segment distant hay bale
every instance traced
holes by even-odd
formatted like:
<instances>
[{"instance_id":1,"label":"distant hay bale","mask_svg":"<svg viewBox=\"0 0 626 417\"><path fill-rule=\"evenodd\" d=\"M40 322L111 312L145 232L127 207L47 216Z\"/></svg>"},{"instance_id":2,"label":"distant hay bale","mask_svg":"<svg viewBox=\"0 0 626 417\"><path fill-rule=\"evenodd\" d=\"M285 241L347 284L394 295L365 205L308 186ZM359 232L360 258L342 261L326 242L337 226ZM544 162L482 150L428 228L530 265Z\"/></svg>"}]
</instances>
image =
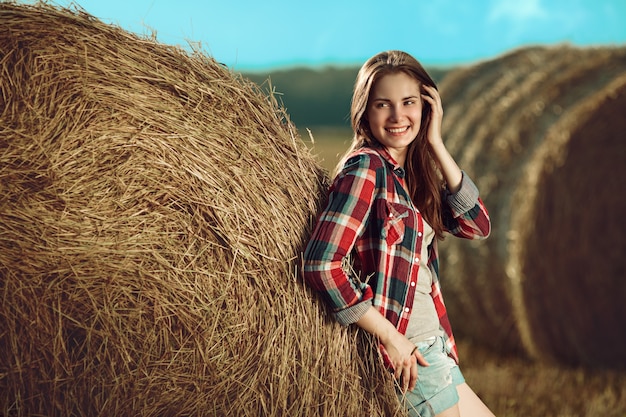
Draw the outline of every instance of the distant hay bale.
<instances>
[{"instance_id":1,"label":"distant hay bale","mask_svg":"<svg viewBox=\"0 0 626 417\"><path fill-rule=\"evenodd\" d=\"M333 324L297 276L298 259L327 181L282 109L250 83L199 52L191 54L107 25L87 14L46 5L28 6L0 3L0 295L0 413L6 416L47 415L165 416L169 415L308 416L400 415L390 376L380 366L366 367L377 358L369 338Z\"/></svg>"},{"instance_id":2,"label":"distant hay bale","mask_svg":"<svg viewBox=\"0 0 626 417\"><path fill-rule=\"evenodd\" d=\"M626 176L626 143L624 136L626 125L626 48L579 49L562 46L550 48L527 48L451 73L443 82L441 88L446 106L445 133L451 152L458 156L460 165L476 179L493 220L493 235L485 242L466 242L446 241L443 248L448 306L458 334L505 352L523 352L532 357L594 367L626 367L625 333L618 330L626 323L625 241L619 216L626 210L626 201L621 192Z\"/></svg>"}]
</instances>

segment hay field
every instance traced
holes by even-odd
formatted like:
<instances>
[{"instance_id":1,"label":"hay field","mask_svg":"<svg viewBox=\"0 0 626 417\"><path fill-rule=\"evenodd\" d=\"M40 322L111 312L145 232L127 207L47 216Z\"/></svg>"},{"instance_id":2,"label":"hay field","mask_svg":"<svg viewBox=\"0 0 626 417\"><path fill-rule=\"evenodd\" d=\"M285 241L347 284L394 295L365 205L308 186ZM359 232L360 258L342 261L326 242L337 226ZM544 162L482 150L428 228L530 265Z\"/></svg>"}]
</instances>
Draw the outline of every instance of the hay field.
<instances>
[{"instance_id":1,"label":"hay field","mask_svg":"<svg viewBox=\"0 0 626 417\"><path fill-rule=\"evenodd\" d=\"M389 374L376 364L372 340L353 330L340 329L297 278L297 259L326 184L320 165L306 149L287 114L254 86L201 53L190 54L127 33L84 14L40 5L29 8L0 2L0 98L0 295L0 404L3 415L198 415L401 416ZM448 84L451 147L485 190L501 195L487 204L502 226L495 237L496 252L502 249L503 230L549 207L552 200L534 198L531 209L510 213L520 205L519 192L507 194L501 190L536 190L539 197L567 187L589 189L610 172L614 190L623 182L622 164L598 165L591 182L578 175L587 155L621 163L624 84L622 51L596 51L592 58L576 51L563 61L555 51L530 50L457 72ZM533 346L550 346L551 326L537 327L538 309L523 297L502 300L508 314L495 317L521 326L507 343L516 343L523 356L490 344L459 338L468 380L498 415L624 415L624 377L618 372L569 368L554 362L572 358L554 348L551 363L534 355ZM517 267L545 266L548 262L526 263L533 251L515 251L515 265L483 262L491 248L483 245L474 258L452 247L446 264L467 266L467 271L482 271L474 264L493 266L488 277L505 277ZM329 172L350 134L314 127L314 152ZM475 319L498 297L474 304L453 295L448 301L453 317ZM599 359L608 351L620 358L622 345L592 338ZM519 279L514 292L503 286L504 296L533 294L533 281ZM613 308L623 286L608 285L607 307ZM472 281L459 275L462 285L447 294L467 295ZM597 134L610 147L590 147L588 138ZM602 197L618 208L618 201L605 190ZM476 105L477 93L487 98L466 112L468 102ZM543 61L552 64L529 78ZM526 181L497 184L493 179ZM623 317L607 314L608 324ZM591 205L591 213L610 214ZM486 331L456 324L456 329ZM590 352L584 345L574 356ZM574 322L567 313L557 318ZM522 80L527 88L516 90Z\"/></svg>"}]
</instances>

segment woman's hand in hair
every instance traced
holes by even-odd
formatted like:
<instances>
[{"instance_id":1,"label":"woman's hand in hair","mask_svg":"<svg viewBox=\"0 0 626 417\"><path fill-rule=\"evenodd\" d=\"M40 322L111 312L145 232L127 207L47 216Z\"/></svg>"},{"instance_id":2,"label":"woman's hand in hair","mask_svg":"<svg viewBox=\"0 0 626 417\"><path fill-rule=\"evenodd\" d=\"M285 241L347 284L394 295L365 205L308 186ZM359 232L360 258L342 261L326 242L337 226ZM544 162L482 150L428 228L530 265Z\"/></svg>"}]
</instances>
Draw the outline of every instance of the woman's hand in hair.
<instances>
[{"instance_id":1,"label":"woman's hand in hair","mask_svg":"<svg viewBox=\"0 0 626 417\"><path fill-rule=\"evenodd\" d=\"M431 120L428 129L427 139L431 147L431 149L442 173L448 189L452 193L457 192L461 186L462 178L462 172L453 158L445 146L441 134L441 128L443 116L443 109L440 95L435 88L423 85L423 89L425 92L422 96L424 101L430 105L431 109Z\"/></svg>"},{"instance_id":2,"label":"woman's hand in hair","mask_svg":"<svg viewBox=\"0 0 626 417\"><path fill-rule=\"evenodd\" d=\"M442 138L441 129L443 117L443 108L441 98L436 88L427 85L423 85L422 90L423 90L422 97L425 102L428 103L431 110L431 119L428 127L427 138L429 143L433 148L442 144Z\"/></svg>"}]
</instances>

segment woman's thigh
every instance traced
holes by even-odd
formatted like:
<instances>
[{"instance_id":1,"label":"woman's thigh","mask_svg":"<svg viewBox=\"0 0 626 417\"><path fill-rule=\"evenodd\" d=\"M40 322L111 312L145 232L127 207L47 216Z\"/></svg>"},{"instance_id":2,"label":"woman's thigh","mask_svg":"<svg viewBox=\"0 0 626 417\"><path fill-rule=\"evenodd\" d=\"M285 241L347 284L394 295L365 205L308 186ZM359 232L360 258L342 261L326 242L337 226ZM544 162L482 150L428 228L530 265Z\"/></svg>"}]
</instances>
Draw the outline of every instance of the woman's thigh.
<instances>
[{"instance_id":1,"label":"woman's thigh","mask_svg":"<svg viewBox=\"0 0 626 417\"><path fill-rule=\"evenodd\" d=\"M491 417L495 417L493 413L489 409L471 388L467 383L463 383L457 386L457 390L459 397L459 407L461 416Z\"/></svg>"}]
</instances>

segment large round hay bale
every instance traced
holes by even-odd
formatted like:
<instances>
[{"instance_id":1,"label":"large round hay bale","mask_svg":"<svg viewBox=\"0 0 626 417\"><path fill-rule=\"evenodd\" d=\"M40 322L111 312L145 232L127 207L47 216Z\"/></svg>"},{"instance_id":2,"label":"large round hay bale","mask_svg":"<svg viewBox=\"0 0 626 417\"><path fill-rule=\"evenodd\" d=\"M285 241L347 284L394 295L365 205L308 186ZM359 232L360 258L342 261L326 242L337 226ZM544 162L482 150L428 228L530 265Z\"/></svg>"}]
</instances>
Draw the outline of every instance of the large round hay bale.
<instances>
[{"instance_id":1,"label":"large round hay bale","mask_svg":"<svg viewBox=\"0 0 626 417\"><path fill-rule=\"evenodd\" d=\"M380 367L366 368L376 354L367 338L333 324L297 276L298 259L327 181L281 108L252 84L200 52L190 54L102 23L86 13L43 5L24 6L0 2L0 334L0 413L7 416L36 415L174 416L185 415L273 416L284 415L315 416L392 415L398 406L389 375Z\"/></svg>"},{"instance_id":2,"label":"large round hay bale","mask_svg":"<svg viewBox=\"0 0 626 417\"><path fill-rule=\"evenodd\" d=\"M626 143L624 139L626 92L626 48L579 49L562 46L550 48L527 48L451 73L441 85L442 94L447 105L444 129L451 151L458 156L459 164L476 179L493 220L493 235L485 242L446 241L443 250L448 304L459 336L473 338L502 352L524 352L534 358L555 359L564 363L594 366L626 366L625 333L620 331L626 322L626 282L622 279L626 268L625 241L618 217L626 208L620 185L626 180Z\"/></svg>"}]
</instances>

